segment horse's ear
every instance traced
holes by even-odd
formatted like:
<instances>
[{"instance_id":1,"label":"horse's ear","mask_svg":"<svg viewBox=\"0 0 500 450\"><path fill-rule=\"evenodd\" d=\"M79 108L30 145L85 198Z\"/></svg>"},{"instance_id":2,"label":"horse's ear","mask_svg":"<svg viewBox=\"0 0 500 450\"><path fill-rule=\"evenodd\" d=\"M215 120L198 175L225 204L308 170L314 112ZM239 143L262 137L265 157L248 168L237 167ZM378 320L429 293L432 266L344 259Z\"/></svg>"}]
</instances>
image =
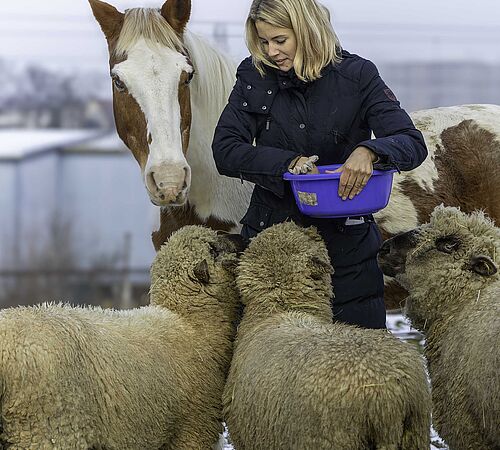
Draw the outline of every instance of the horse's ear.
<instances>
[{"instance_id":1,"label":"horse's ear","mask_svg":"<svg viewBox=\"0 0 500 450\"><path fill-rule=\"evenodd\" d=\"M123 23L124 14L118 11L114 6L99 0L89 0L94 16L98 22L105 36L108 41L118 37L122 27Z\"/></svg>"},{"instance_id":2,"label":"horse's ear","mask_svg":"<svg viewBox=\"0 0 500 450\"><path fill-rule=\"evenodd\" d=\"M166 0L161 9L161 14L167 21L177 33L182 34L189 19L191 11L191 0Z\"/></svg>"}]
</instances>

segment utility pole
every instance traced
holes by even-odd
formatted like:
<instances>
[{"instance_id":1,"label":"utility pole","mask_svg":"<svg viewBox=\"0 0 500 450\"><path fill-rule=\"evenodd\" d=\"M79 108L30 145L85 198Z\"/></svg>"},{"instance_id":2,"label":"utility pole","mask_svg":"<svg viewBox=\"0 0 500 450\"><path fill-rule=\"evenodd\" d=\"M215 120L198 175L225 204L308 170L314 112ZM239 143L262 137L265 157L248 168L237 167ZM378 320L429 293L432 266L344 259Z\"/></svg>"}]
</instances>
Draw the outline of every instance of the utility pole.
<instances>
[{"instance_id":1,"label":"utility pole","mask_svg":"<svg viewBox=\"0 0 500 450\"><path fill-rule=\"evenodd\" d=\"M130 309L134 306L132 300L132 284L130 278L130 268L131 246L131 233L127 231L124 235L124 242L123 265L123 273L121 295L121 309Z\"/></svg>"}]
</instances>

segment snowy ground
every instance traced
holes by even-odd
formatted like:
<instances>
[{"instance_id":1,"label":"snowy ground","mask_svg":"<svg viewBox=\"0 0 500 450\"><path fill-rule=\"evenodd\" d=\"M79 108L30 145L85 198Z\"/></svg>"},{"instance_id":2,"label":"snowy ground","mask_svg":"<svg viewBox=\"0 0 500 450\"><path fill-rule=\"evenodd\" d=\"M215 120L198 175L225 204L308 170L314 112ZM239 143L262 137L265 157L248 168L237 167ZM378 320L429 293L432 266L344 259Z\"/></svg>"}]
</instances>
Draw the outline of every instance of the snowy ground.
<instances>
[{"instance_id":1,"label":"snowy ground","mask_svg":"<svg viewBox=\"0 0 500 450\"><path fill-rule=\"evenodd\" d=\"M405 318L399 314L388 314L387 319L387 326L391 332L401 339L407 341L414 343L416 345L422 346L423 342L422 335L415 330L411 328ZM430 450L447 450L447 447L432 428L431 430L431 443ZM233 448L227 441L227 434L226 436L226 440L224 444L223 450L233 450ZM311 450L315 449L307 449Z\"/></svg>"}]
</instances>

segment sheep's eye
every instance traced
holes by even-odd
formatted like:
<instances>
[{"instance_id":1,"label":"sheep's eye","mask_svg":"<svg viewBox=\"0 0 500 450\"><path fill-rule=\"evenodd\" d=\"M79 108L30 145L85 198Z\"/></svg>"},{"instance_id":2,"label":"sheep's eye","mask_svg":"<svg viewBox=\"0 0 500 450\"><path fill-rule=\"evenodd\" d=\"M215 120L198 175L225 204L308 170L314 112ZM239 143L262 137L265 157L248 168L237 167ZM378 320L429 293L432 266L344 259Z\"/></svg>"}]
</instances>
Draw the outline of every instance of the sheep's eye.
<instances>
[{"instance_id":1,"label":"sheep's eye","mask_svg":"<svg viewBox=\"0 0 500 450\"><path fill-rule=\"evenodd\" d=\"M188 72L188 77L185 82L186 85L189 85L191 82L194 76L195 70L194 72L194 68L193 71L189 73Z\"/></svg>"},{"instance_id":2,"label":"sheep's eye","mask_svg":"<svg viewBox=\"0 0 500 450\"><path fill-rule=\"evenodd\" d=\"M122 92L126 90L126 86L125 83L122 82L118 76L114 75L112 77L113 83L116 89L120 92Z\"/></svg>"},{"instance_id":3,"label":"sheep's eye","mask_svg":"<svg viewBox=\"0 0 500 450\"><path fill-rule=\"evenodd\" d=\"M460 247L460 240L455 236L444 236L446 237L441 237L436 240L436 246L437 250L438 250L445 253L451 253L459 249Z\"/></svg>"}]
</instances>

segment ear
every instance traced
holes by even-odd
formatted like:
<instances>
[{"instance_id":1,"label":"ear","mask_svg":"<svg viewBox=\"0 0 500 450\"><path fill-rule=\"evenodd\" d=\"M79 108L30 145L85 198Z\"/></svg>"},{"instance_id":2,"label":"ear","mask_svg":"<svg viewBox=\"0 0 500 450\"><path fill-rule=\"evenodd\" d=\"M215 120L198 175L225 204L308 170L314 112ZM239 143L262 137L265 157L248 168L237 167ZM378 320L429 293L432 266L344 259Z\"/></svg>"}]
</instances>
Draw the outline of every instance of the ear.
<instances>
[{"instance_id":1,"label":"ear","mask_svg":"<svg viewBox=\"0 0 500 450\"><path fill-rule=\"evenodd\" d=\"M497 268L493 260L487 256L483 255L477 255L472 257L469 263L469 268L476 273L482 276L488 277L493 275L497 273Z\"/></svg>"},{"instance_id":2,"label":"ear","mask_svg":"<svg viewBox=\"0 0 500 450\"><path fill-rule=\"evenodd\" d=\"M208 284L210 280L210 277L207 260L205 259L200 262L194 267L193 272L197 280L204 284Z\"/></svg>"},{"instance_id":3,"label":"ear","mask_svg":"<svg viewBox=\"0 0 500 450\"><path fill-rule=\"evenodd\" d=\"M182 34L189 19L191 11L191 0L166 0L161 9L161 14L178 34Z\"/></svg>"},{"instance_id":4,"label":"ear","mask_svg":"<svg viewBox=\"0 0 500 450\"><path fill-rule=\"evenodd\" d=\"M108 41L119 36L123 23L124 14L118 11L114 6L99 0L89 0L94 16L99 24L105 36Z\"/></svg>"},{"instance_id":5,"label":"ear","mask_svg":"<svg viewBox=\"0 0 500 450\"><path fill-rule=\"evenodd\" d=\"M311 277L316 280L320 280L323 275L328 274L333 274L333 268L331 264L315 256L312 256L309 261L311 270Z\"/></svg>"}]
</instances>

